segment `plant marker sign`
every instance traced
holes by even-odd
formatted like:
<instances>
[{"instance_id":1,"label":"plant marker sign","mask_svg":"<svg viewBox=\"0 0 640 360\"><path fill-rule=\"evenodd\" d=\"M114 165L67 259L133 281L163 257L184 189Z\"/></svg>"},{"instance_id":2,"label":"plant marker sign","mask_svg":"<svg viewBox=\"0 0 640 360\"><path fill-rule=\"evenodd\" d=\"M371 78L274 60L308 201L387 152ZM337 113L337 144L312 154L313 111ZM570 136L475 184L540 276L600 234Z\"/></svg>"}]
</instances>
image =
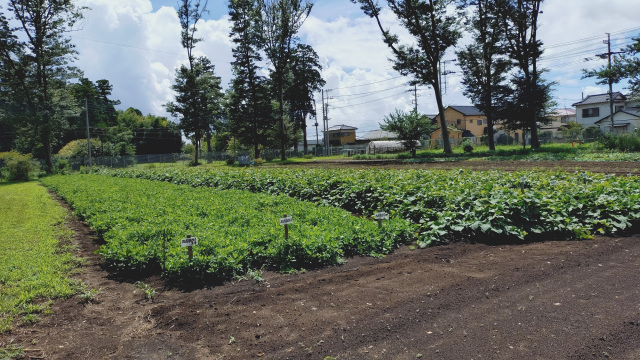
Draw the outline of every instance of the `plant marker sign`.
<instances>
[{"instance_id":1,"label":"plant marker sign","mask_svg":"<svg viewBox=\"0 0 640 360\"><path fill-rule=\"evenodd\" d=\"M286 215L288 214L284 214L283 218L279 219L279 221L280 225L284 226L285 232L285 239L288 239L288 225L293 223L293 221L292 217Z\"/></svg>"},{"instance_id":2,"label":"plant marker sign","mask_svg":"<svg viewBox=\"0 0 640 360\"><path fill-rule=\"evenodd\" d=\"M389 214L385 212L376 212L374 216L375 220L377 220L379 228L380 227L382 226L382 220L388 220L389 218Z\"/></svg>"},{"instance_id":3,"label":"plant marker sign","mask_svg":"<svg viewBox=\"0 0 640 360\"><path fill-rule=\"evenodd\" d=\"M192 260L193 258L193 251L192 247L196 245L198 245L198 239L195 237L190 236L192 235L187 235L186 238L181 240L181 247L188 247L188 249L189 259Z\"/></svg>"}]
</instances>

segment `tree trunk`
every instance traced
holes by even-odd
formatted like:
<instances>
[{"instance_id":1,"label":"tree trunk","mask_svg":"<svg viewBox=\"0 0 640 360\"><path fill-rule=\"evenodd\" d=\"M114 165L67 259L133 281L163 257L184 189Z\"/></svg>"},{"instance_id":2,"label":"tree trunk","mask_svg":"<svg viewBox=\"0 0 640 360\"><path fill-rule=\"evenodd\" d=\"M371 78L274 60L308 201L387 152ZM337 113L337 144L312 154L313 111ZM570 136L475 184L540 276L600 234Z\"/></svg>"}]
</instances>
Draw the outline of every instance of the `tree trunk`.
<instances>
[{"instance_id":1,"label":"tree trunk","mask_svg":"<svg viewBox=\"0 0 640 360\"><path fill-rule=\"evenodd\" d=\"M281 136L280 147L281 157L281 161L286 161L286 131L284 117L284 94L282 80L279 85L279 94L280 102L279 115Z\"/></svg>"},{"instance_id":2,"label":"tree trunk","mask_svg":"<svg viewBox=\"0 0 640 360\"><path fill-rule=\"evenodd\" d=\"M438 108L440 121L442 139L443 143L443 151L447 154L451 154L452 150L450 142L447 124L445 119L443 101L442 103L442 98L438 84L430 84L433 86L436 97L436 100Z\"/></svg>"},{"instance_id":3,"label":"tree trunk","mask_svg":"<svg viewBox=\"0 0 640 360\"><path fill-rule=\"evenodd\" d=\"M302 122L303 142L303 151L305 155L308 153L307 131L306 126L306 112L303 116Z\"/></svg>"}]
</instances>

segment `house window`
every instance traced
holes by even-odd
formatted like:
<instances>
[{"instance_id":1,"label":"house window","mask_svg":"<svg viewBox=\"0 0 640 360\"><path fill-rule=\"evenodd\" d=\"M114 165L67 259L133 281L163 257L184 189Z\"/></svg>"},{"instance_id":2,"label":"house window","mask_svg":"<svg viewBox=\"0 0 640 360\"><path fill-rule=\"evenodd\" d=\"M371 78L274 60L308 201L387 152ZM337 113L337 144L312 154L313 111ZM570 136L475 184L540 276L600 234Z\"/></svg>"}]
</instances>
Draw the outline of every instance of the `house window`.
<instances>
[{"instance_id":1,"label":"house window","mask_svg":"<svg viewBox=\"0 0 640 360\"><path fill-rule=\"evenodd\" d=\"M470 119L469 122L471 125L473 123L473 119Z\"/></svg>"},{"instance_id":2,"label":"house window","mask_svg":"<svg viewBox=\"0 0 640 360\"><path fill-rule=\"evenodd\" d=\"M479 119L481 120L477 120L477 125L482 125L483 121L484 120Z\"/></svg>"},{"instance_id":3,"label":"house window","mask_svg":"<svg viewBox=\"0 0 640 360\"><path fill-rule=\"evenodd\" d=\"M487 122L487 119L484 119L483 121L483 125L484 123L486 126Z\"/></svg>"},{"instance_id":4,"label":"house window","mask_svg":"<svg viewBox=\"0 0 640 360\"><path fill-rule=\"evenodd\" d=\"M461 119L457 119L457 125L461 125L462 120Z\"/></svg>"},{"instance_id":5,"label":"house window","mask_svg":"<svg viewBox=\"0 0 640 360\"><path fill-rule=\"evenodd\" d=\"M598 108L585 108L587 109L582 109L582 117L584 118L593 117L597 117L600 115L599 112L600 109Z\"/></svg>"},{"instance_id":6,"label":"house window","mask_svg":"<svg viewBox=\"0 0 640 360\"><path fill-rule=\"evenodd\" d=\"M615 108L615 112L617 112L623 109L625 107L622 105L616 105Z\"/></svg>"}]
</instances>

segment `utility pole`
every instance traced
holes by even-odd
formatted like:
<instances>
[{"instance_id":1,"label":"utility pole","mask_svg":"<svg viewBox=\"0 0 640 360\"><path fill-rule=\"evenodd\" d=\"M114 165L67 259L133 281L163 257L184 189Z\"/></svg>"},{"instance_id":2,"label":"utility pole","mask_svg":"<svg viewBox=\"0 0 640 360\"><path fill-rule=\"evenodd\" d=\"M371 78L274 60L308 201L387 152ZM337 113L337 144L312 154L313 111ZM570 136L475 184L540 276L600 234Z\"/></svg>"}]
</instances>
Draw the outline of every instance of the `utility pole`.
<instances>
[{"instance_id":1,"label":"utility pole","mask_svg":"<svg viewBox=\"0 0 640 360\"><path fill-rule=\"evenodd\" d=\"M329 99L331 98L328 93L332 90L330 89L326 90L322 90L323 114L323 120L325 135L325 154L327 155L331 154L329 152L330 143L328 135L328 131L329 125L328 123L329 119L328 112L329 114ZM326 93L326 98L325 97L325 91Z\"/></svg>"},{"instance_id":2,"label":"utility pole","mask_svg":"<svg viewBox=\"0 0 640 360\"><path fill-rule=\"evenodd\" d=\"M92 171L92 162L91 151L90 134L89 123L89 119L88 112L89 114L88 103L86 96L85 98L85 108L86 118L87 138L87 146L88 150L89 168L91 173Z\"/></svg>"},{"instance_id":3,"label":"utility pole","mask_svg":"<svg viewBox=\"0 0 640 360\"><path fill-rule=\"evenodd\" d=\"M314 148L315 155L317 156L317 148L319 145L318 124L317 111L317 109L315 99L314 97L312 100L313 101L314 109L314 113L315 123L314 125L316 129L316 144Z\"/></svg>"},{"instance_id":4,"label":"utility pole","mask_svg":"<svg viewBox=\"0 0 640 360\"><path fill-rule=\"evenodd\" d=\"M446 68L446 64L449 62L455 63L456 60L446 60L442 61L443 68L442 71L442 76L444 76L444 94L448 93L447 92L447 81L446 79L447 75L451 74L455 74L455 72L453 71L447 71ZM441 83L441 87L442 89L442 85Z\"/></svg>"},{"instance_id":5,"label":"utility pole","mask_svg":"<svg viewBox=\"0 0 640 360\"><path fill-rule=\"evenodd\" d=\"M414 106L414 110L417 114L418 109L417 111L418 104L417 97L418 97L417 92L417 86L418 85L414 84L414 88L412 89L407 90L407 92L413 92L414 94L414 102L413 100Z\"/></svg>"},{"instance_id":6,"label":"utility pole","mask_svg":"<svg viewBox=\"0 0 640 360\"><path fill-rule=\"evenodd\" d=\"M327 135L328 137L326 123L326 112L324 96L324 89L321 89L321 97L322 95L321 103L322 109L323 115L322 113L323 129L323 134L324 134L323 138L323 142L324 154L327 155L327 150L328 146L327 145L328 142Z\"/></svg>"},{"instance_id":7,"label":"utility pole","mask_svg":"<svg viewBox=\"0 0 640 360\"><path fill-rule=\"evenodd\" d=\"M611 130L612 135L614 131L614 102L612 89L613 79L611 74L612 68L612 55L621 53L623 52L611 52L611 40L610 33L606 33L607 35L607 40L603 40L603 44L604 43L608 45L608 49L607 53L600 54L595 55L603 59L608 58L608 64L609 76L608 80L609 90L609 104L610 108Z\"/></svg>"}]
</instances>

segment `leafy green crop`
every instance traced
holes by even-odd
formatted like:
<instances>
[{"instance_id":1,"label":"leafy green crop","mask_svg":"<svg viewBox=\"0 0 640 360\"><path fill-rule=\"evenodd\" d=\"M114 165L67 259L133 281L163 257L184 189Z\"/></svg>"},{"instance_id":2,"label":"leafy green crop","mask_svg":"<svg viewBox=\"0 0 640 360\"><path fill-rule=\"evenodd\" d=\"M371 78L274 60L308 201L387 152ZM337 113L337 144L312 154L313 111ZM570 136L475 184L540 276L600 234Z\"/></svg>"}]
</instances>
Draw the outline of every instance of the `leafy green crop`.
<instances>
[{"instance_id":1,"label":"leafy green crop","mask_svg":"<svg viewBox=\"0 0 640 360\"><path fill-rule=\"evenodd\" d=\"M420 225L420 245L461 240L499 242L519 240L558 238L587 238L596 234L610 234L628 230L640 222L640 179L636 177L618 177L602 174L535 171L509 172L499 171L477 172L468 171L380 170L274 169L166 169L158 171L127 170L104 170L110 175L165 181L197 187L211 187L225 189L242 189L273 194L283 194L303 200L339 207L352 212L369 216L381 209Z\"/></svg>"},{"instance_id":2,"label":"leafy green crop","mask_svg":"<svg viewBox=\"0 0 640 360\"><path fill-rule=\"evenodd\" d=\"M245 191L225 191L205 188L201 189L145 180L116 178L96 175L49 176L42 180L44 184L61 195L89 225L103 235L106 244L99 250L111 267L119 270L152 271L162 270L170 276L193 279L208 277L226 279L250 269L268 268L282 270L318 267L335 264L344 256L367 255L378 256L389 253L401 243L413 240L413 231L408 222L394 218L379 229L376 223L356 217L343 210L296 200L290 197L255 194ZM188 234L197 237L199 244L193 247L194 256L190 261L185 250L178 242ZM278 221L285 213L295 220L289 227L289 238L285 241L283 228Z\"/></svg>"}]
</instances>

